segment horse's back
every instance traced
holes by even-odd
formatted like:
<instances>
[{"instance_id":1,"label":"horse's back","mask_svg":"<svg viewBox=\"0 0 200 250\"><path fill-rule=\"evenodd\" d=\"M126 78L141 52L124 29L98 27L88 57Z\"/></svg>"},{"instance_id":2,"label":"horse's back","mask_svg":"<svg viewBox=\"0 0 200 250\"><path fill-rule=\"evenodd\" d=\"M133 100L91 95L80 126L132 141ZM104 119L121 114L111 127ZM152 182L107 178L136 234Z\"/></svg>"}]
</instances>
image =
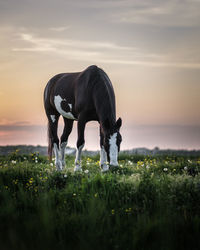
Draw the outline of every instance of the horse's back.
<instances>
[{"instance_id":1,"label":"horse's back","mask_svg":"<svg viewBox=\"0 0 200 250\"><path fill-rule=\"evenodd\" d=\"M67 103L72 104L76 116L81 112L85 112L93 110L94 113L96 108L95 105L95 100L100 98L102 102L107 99L111 100L115 100L113 87L111 82L106 73L101 69L95 65L91 65L82 72L68 73L63 73L56 75L49 80L45 89L44 95L44 99L49 106L55 108L55 98L59 98L59 100L62 100ZM115 110L115 105L113 101L113 106Z\"/></svg>"},{"instance_id":2,"label":"horse's back","mask_svg":"<svg viewBox=\"0 0 200 250\"><path fill-rule=\"evenodd\" d=\"M60 94L63 98L67 98L68 97L73 96L76 94L79 99L82 97L88 98L88 94L90 94L93 89L94 84L99 81L98 85L102 83L100 82L107 81L108 78L108 83L107 90L111 89L112 85L106 73L95 65L91 65L83 71L82 72L68 73L62 73L58 74L51 78L47 84L45 89L44 94L45 99L49 97L48 95L55 95ZM111 84L111 88L110 89L110 84Z\"/></svg>"}]
</instances>

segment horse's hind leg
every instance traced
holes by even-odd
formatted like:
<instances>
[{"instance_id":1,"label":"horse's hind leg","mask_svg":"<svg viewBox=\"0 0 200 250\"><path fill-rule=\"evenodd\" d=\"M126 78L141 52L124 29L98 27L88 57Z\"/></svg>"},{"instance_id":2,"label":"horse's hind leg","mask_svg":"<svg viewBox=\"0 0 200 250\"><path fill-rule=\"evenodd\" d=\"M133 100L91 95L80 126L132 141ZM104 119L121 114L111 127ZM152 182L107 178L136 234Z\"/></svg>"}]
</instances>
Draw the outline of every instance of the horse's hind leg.
<instances>
[{"instance_id":1,"label":"horse's hind leg","mask_svg":"<svg viewBox=\"0 0 200 250\"><path fill-rule=\"evenodd\" d=\"M57 133L58 126L59 114L50 114L48 115L49 129L49 136L51 147L51 149L52 147L54 152L55 158L55 163L57 170L62 170L62 165L60 160L59 149L59 139Z\"/></svg>"},{"instance_id":2,"label":"horse's hind leg","mask_svg":"<svg viewBox=\"0 0 200 250\"><path fill-rule=\"evenodd\" d=\"M61 152L61 160L62 166L64 169L65 165L65 149L67 145L68 139L69 136L72 130L73 124L73 120L67 119L63 117L64 121L64 126L63 133L61 137L61 142L60 146Z\"/></svg>"}]
</instances>

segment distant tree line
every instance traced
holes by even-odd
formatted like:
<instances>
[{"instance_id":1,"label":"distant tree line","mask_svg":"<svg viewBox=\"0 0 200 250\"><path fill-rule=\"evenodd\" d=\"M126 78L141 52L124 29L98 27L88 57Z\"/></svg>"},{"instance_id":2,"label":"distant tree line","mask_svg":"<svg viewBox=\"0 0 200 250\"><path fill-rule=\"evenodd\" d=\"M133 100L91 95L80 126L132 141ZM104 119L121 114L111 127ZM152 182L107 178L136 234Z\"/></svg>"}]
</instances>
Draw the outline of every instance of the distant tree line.
<instances>
[{"instance_id":1,"label":"distant tree line","mask_svg":"<svg viewBox=\"0 0 200 250\"><path fill-rule=\"evenodd\" d=\"M124 150L120 152L121 154L136 155L172 155L189 156L200 157L200 150L184 150L164 149L159 149L157 146L153 149L141 148L137 148L129 150ZM8 146L0 146L0 155L7 155L12 153L15 152L19 154L26 154L37 153L41 155L47 155L47 147L38 145L37 146L29 145L10 145ZM74 155L75 153L75 148L66 147L66 154L70 154ZM86 155L94 155L99 154L99 151L91 151L85 150L83 153Z\"/></svg>"}]
</instances>

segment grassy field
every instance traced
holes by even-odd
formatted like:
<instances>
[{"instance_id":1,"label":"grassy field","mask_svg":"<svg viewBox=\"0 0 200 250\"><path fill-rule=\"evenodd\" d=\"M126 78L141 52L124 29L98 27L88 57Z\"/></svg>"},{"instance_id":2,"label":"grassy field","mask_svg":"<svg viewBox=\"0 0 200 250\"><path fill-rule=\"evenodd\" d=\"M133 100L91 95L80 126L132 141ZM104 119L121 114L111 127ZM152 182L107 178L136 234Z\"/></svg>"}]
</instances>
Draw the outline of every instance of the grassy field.
<instances>
[{"instance_id":1,"label":"grassy field","mask_svg":"<svg viewBox=\"0 0 200 250\"><path fill-rule=\"evenodd\" d=\"M111 169L108 173L102 174L99 167L98 156L92 157L84 157L82 161L83 173L73 173L74 163L74 158L68 156L66 160L67 166L63 172L57 172L53 163L48 163L47 158L35 154L27 155L20 155L18 151L6 157L0 156L0 250L17 249L23 250L50 249L96 249L141 249L163 250L184 249L200 249L200 158L172 156L163 156L119 155L119 168Z\"/></svg>"}]
</instances>

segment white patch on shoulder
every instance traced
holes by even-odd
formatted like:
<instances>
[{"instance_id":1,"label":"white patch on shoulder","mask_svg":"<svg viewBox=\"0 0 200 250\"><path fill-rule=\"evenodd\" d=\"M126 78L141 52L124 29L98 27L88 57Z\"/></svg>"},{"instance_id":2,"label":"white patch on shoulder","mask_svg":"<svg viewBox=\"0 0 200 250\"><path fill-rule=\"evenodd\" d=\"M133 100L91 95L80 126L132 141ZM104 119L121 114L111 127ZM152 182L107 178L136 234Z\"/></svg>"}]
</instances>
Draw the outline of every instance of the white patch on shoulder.
<instances>
[{"instance_id":1,"label":"white patch on shoulder","mask_svg":"<svg viewBox=\"0 0 200 250\"><path fill-rule=\"evenodd\" d=\"M114 133L114 134L110 136L109 143L110 146L109 151L110 161L110 165L117 166L118 166L118 153L117 142L116 144L117 140L117 133Z\"/></svg>"},{"instance_id":2,"label":"white patch on shoulder","mask_svg":"<svg viewBox=\"0 0 200 250\"><path fill-rule=\"evenodd\" d=\"M54 97L54 100L55 106L58 112L63 116L68 119L76 120L76 119L71 112L68 112L64 111L61 106L61 102L63 101L67 101L66 100L61 98L62 97L58 95ZM72 110L72 104L68 104L70 108L70 111Z\"/></svg>"},{"instance_id":3,"label":"white patch on shoulder","mask_svg":"<svg viewBox=\"0 0 200 250\"><path fill-rule=\"evenodd\" d=\"M55 115L50 115L50 117L53 123L54 123L56 119L55 120Z\"/></svg>"}]
</instances>

